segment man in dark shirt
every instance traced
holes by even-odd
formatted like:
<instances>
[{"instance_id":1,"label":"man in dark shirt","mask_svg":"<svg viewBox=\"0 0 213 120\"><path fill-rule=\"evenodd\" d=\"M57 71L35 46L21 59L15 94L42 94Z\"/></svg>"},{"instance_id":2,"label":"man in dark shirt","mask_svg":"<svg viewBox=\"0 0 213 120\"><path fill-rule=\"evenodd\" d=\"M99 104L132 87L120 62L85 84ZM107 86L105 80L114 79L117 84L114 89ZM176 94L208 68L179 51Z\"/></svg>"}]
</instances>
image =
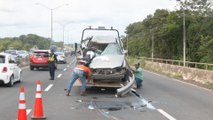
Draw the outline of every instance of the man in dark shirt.
<instances>
[{"instance_id":1,"label":"man in dark shirt","mask_svg":"<svg viewBox=\"0 0 213 120\"><path fill-rule=\"evenodd\" d=\"M48 59L49 68L50 78L49 80L54 80L55 72L57 60L56 54L55 56L54 51L55 50L51 49L51 52Z\"/></svg>"}]
</instances>

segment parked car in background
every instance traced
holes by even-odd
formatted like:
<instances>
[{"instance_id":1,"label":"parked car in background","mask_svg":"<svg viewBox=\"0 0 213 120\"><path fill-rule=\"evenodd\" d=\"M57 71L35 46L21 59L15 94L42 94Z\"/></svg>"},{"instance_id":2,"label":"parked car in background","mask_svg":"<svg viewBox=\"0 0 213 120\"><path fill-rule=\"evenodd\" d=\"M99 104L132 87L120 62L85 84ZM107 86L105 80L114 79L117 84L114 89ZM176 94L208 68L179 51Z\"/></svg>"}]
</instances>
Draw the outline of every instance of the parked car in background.
<instances>
[{"instance_id":1,"label":"parked car in background","mask_svg":"<svg viewBox=\"0 0 213 120\"><path fill-rule=\"evenodd\" d=\"M34 50L30 55L30 66L29 64L30 70L34 70L34 68L38 68L36 69L43 68L48 68L48 59L50 51L48 50Z\"/></svg>"},{"instance_id":2,"label":"parked car in background","mask_svg":"<svg viewBox=\"0 0 213 120\"><path fill-rule=\"evenodd\" d=\"M21 82L22 78L22 71L20 67L19 66L19 62L16 61L13 55L6 53L0 53L0 82L7 85L7 86L12 87L15 82Z\"/></svg>"},{"instance_id":3,"label":"parked car in background","mask_svg":"<svg viewBox=\"0 0 213 120\"><path fill-rule=\"evenodd\" d=\"M23 50L18 50L17 55L18 53L18 57L25 58L30 55L29 54L27 51Z\"/></svg>"},{"instance_id":4,"label":"parked car in background","mask_svg":"<svg viewBox=\"0 0 213 120\"><path fill-rule=\"evenodd\" d=\"M18 57L18 50L7 50L4 52L12 55L13 55L15 59Z\"/></svg>"},{"instance_id":5,"label":"parked car in background","mask_svg":"<svg viewBox=\"0 0 213 120\"><path fill-rule=\"evenodd\" d=\"M53 52L57 55L57 61L58 63L62 63L66 64L67 62L65 53L60 51L55 51L57 52Z\"/></svg>"}]
</instances>

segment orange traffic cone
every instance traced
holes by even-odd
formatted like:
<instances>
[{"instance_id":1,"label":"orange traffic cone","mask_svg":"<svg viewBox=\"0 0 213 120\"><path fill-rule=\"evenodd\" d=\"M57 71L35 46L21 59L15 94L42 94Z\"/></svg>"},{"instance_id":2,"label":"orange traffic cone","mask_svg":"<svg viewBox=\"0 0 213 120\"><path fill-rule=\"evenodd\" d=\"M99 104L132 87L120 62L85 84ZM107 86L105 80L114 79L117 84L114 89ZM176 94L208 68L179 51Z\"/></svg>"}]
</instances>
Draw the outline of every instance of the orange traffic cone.
<instances>
[{"instance_id":1,"label":"orange traffic cone","mask_svg":"<svg viewBox=\"0 0 213 120\"><path fill-rule=\"evenodd\" d=\"M19 102L18 113L18 120L27 120L26 106L25 101L24 87L23 86L21 87L20 88Z\"/></svg>"},{"instance_id":2,"label":"orange traffic cone","mask_svg":"<svg viewBox=\"0 0 213 120\"><path fill-rule=\"evenodd\" d=\"M41 92L41 83L38 79L37 84L36 91L35 100L34 109L34 113L32 117L30 118L35 119L46 119L46 118L43 113L42 97Z\"/></svg>"}]
</instances>

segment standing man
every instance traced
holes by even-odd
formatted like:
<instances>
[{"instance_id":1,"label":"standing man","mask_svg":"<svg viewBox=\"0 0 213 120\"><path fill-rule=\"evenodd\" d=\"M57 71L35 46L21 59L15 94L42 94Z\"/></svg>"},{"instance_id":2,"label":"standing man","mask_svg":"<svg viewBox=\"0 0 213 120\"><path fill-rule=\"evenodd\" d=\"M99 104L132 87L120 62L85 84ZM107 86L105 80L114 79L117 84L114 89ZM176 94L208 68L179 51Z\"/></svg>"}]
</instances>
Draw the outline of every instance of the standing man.
<instances>
[{"instance_id":1,"label":"standing man","mask_svg":"<svg viewBox=\"0 0 213 120\"><path fill-rule=\"evenodd\" d=\"M51 52L48 59L49 71L50 75L50 79L48 80L54 80L56 66L57 58L55 54L54 55L54 51L55 50L51 49Z\"/></svg>"},{"instance_id":2,"label":"standing man","mask_svg":"<svg viewBox=\"0 0 213 120\"><path fill-rule=\"evenodd\" d=\"M74 68L72 72L70 81L68 83L66 91L66 96L70 96L71 88L72 90L73 85L77 79L80 79L82 84L81 89L81 93L79 93L83 96L87 95L86 94L86 82L87 84L86 80L88 79L89 81L91 76L91 71L87 66L87 61L83 60L79 60L78 65Z\"/></svg>"},{"instance_id":3,"label":"standing man","mask_svg":"<svg viewBox=\"0 0 213 120\"><path fill-rule=\"evenodd\" d=\"M143 79L142 72L143 74L142 69L140 66L140 63L136 63L138 64L135 64L135 69L132 69L133 72L135 77L136 86L139 90L140 89L142 85Z\"/></svg>"}]
</instances>

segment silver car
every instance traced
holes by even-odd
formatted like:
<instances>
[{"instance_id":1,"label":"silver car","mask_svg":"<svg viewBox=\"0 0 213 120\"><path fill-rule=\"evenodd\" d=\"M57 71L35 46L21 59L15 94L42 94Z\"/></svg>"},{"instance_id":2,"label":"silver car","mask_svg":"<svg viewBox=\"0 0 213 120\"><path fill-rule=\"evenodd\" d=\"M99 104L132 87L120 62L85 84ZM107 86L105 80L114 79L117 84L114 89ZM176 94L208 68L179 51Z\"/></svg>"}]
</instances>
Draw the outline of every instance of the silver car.
<instances>
[{"instance_id":1,"label":"silver car","mask_svg":"<svg viewBox=\"0 0 213 120\"><path fill-rule=\"evenodd\" d=\"M55 51L57 52L53 52L57 55L57 63L62 63L66 64L67 62L65 53L60 51Z\"/></svg>"}]
</instances>

